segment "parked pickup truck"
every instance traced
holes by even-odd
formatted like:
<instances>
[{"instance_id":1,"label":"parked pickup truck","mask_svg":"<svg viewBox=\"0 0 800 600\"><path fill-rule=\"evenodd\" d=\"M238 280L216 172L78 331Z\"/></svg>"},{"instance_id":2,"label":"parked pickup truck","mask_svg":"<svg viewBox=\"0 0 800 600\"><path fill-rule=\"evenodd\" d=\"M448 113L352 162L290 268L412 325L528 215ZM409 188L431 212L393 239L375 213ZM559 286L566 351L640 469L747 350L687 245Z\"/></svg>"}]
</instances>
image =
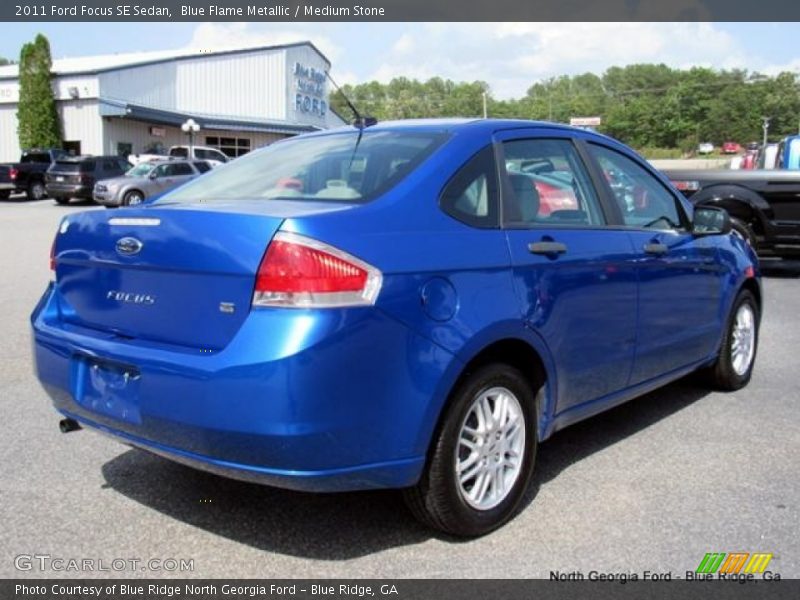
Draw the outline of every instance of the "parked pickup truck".
<instances>
[{"instance_id":1,"label":"parked pickup truck","mask_svg":"<svg viewBox=\"0 0 800 600\"><path fill-rule=\"evenodd\" d=\"M24 151L18 163L0 165L0 200L8 199L12 193L26 193L29 200L39 200L47 196L44 181L45 172L56 159L66 154L63 150L55 149L44 150L30 150Z\"/></svg>"},{"instance_id":2,"label":"parked pickup truck","mask_svg":"<svg viewBox=\"0 0 800 600\"><path fill-rule=\"evenodd\" d=\"M800 170L701 170L664 170L665 174L682 193L695 205L724 207L731 216L734 230L740 233L756 250L760 256L771 256L785 258L800 258Z\"/></svg>"}]
</instances>

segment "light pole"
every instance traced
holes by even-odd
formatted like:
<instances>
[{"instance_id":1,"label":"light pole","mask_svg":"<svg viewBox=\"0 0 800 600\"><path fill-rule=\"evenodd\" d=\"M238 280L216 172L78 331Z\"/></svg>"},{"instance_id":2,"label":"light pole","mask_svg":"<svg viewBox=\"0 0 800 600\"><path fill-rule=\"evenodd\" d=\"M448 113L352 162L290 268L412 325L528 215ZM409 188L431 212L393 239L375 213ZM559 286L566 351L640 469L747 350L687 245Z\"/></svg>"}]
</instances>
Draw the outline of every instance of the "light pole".
<instances>
[{"instance_id":1,"label":"light pole","mask_svg":"<svg viewBox=\"0 0 800 600\"><path fill-rule=\"evenodd\" d=\"M196 133L200 131L200 125L191 118L188 118L181 126L182 131L188 134L189 138L189 148L188 157L190 160L194 158L193 148L194 142L194 137Z\"/></svg>"},{"instance_id":2,"label":"light pole","mask_svg":"<svg viewBox=\"0 0 800 600\"><path fill-rule=\"evenodd\" d=\"M763 139L762 148L767 146L767 139L770 121L772 119L768 117L762 117L762 121Z\"/></svg>"}]
</instances>

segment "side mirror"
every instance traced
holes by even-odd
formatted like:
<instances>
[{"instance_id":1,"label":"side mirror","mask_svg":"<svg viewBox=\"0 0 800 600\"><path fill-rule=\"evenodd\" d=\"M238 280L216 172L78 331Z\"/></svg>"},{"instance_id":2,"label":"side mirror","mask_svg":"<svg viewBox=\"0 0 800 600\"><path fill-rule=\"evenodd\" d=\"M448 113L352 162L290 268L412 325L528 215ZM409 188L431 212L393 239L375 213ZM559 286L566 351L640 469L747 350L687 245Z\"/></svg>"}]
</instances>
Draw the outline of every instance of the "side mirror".
<instances>
[{"instance_id":1,"label":"side mirror","mask_svg":"<svg viewBox=\"0 0 800 600\"><path fill-rule=\"evenodd\" d=\"M148 174L149 179L153 180L157 178L157 174L155 170L153 170Z\"/></svg>"},{"instance_id":2,"label":"side mirror","mask_svg":"<svg viewBox=\"0 0 800 600\"><path fill-rule=\"evenodd\" d=\"M709 206L700 206L695 208L693 222L692 233L696 235L716 235L729 233L732 229L731 219L727 211L721 208Z\"/></svg>"}]
</instances>

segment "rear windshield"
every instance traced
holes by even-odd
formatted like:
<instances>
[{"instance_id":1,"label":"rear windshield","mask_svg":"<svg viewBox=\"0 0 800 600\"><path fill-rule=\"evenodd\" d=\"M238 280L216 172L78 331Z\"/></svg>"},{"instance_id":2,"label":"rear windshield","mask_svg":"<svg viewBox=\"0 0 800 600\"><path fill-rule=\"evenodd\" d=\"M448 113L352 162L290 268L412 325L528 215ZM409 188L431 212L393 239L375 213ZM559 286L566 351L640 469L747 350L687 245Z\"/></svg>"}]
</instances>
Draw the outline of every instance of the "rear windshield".
<instances>
[{"instance_id":1,"label":"rear windshield","mask_svg":"<svg viewBox=\"0 0 800 600\"><path fill-rule=\"evenodd\" d=\"M210 202L216 200L245 199L289 199L348 202L366 202L390 189L442 144L446 136L440 133L379 131L372 132L366 130L359 141L358 131L313 137L291 139L279 142L259 151L251 153L215 169L201 179L183 186L161 198L162 202Z\"/></svg>"},{"instance_id":2,"label":"rear windshield","mask_svg":"<svg viewBox=\"0 0 800 600\"><path fill-rule=\"evenodd\" d=\"M91 161L80 162L68 161L57 161L52 168L52 170L62 172L89 172L94 171L95 163Z\"/></svg>"},{"instance_id":3,"label":"rear windshield","mask_svg":"<svg viewBox=\"0 0 800 600\"><path fill-rule=\"evenodd\" d=\"M182 147L170 148L169 155L173 157L186 158L188 157L188 149Z\"/></svg>"}]
</instances>

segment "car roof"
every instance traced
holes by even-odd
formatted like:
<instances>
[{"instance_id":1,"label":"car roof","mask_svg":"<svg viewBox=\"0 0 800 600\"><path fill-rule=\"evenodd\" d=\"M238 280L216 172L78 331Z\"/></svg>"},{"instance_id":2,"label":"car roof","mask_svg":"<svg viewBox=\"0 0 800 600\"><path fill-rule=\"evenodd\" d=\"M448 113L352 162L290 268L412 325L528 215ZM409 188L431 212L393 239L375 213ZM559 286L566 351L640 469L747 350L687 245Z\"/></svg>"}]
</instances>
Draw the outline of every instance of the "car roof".
<instances>
[{"instance_id":1,"label":"car roof","mask_svg":"<svg viewBox=\"0 0 800 600\"><path fill-rule=\"evenodd\" d=\"M594 132L588 132L584 129L564 124L545 121L526 120L520 119L444 118L431 118L429 119L413 119L380 121L374 125L367 127L365 131L415 130L424 131L438 131L443 132L466 131L478 132L483 131L489 133L503 130L536 127L554 128L568 131L592 133L596 135L603 136ZM338 128L319 133L338 132L357 129L352 124Z\"/></svg>"},{"instance_id":2,"label":"car roof","mask_svg":"<svg viewBox=\"0 0 800 600\"><path fill-rule=\"evenodd\" d=\"M68 155L58 157L57 162L79 162L95 160L110 159L116 159L125 158L114 155L101 155L97 156L93 155L80 155L76 156Z\"/></svg>"},{"instance_id":3,"label":"car roof","mask_svg":"<svg viewBox=\"0 0 800 600\"><path fill-rule=\"evenodd\" d=\"M175 157L173 158L167 157L165 158L160 158L142 161L142 163L155 166L163 164L174 164L189 163L206 162L202 159L191 159Z\"/></svg>"}]
</instances>

